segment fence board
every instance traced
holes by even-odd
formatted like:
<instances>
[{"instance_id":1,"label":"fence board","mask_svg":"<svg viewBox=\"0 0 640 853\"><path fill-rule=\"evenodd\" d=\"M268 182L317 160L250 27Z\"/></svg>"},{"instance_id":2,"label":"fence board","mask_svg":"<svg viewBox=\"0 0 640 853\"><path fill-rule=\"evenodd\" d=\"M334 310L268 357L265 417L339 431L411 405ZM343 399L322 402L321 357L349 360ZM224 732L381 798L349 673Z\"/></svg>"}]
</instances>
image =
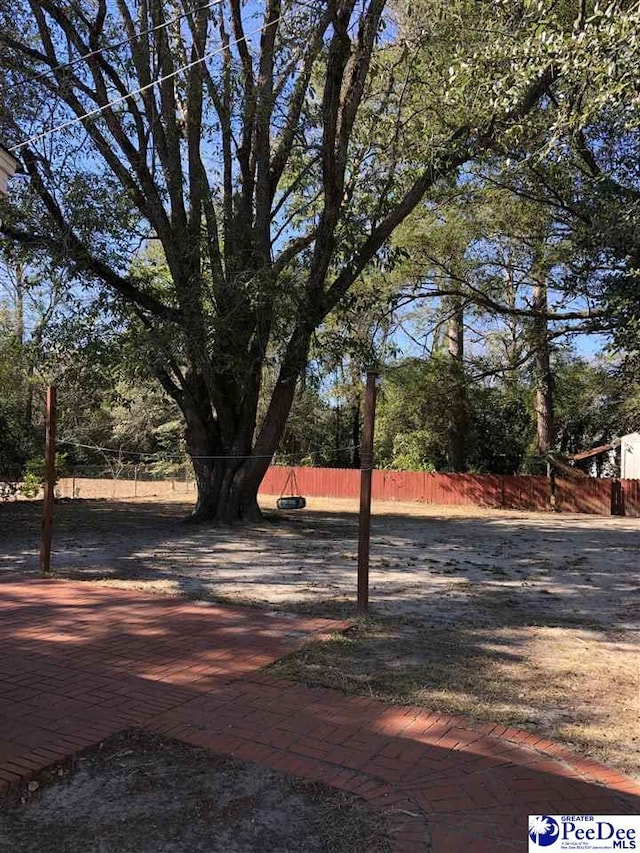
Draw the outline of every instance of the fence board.
<instances>
[{"instance_id":1,"label":"fence board","mask_svg":"<svg viewBox=\"0 0 640 853\"><path fill-rule=\"evenodd\" d=\"M593 514L610 515L612 508L612 488L613 480L605 479L585 478L584 480L570 481L559 478L556 481L556 508L562 512L572 512Z\"/></svg>"},{"instance_id":2,"label":"fence board","mask_svg":"<svg viewBox=\"0 0 640 853\"><path fill-rule=\"evenodd\" d=\"M544 511L549 509L550 485L547 477L518 475L509 476L458 474L437 474L407 471L373 470L373 499L379 501L401 501L528 511ZM606 515L619 514L640 518L640 481L603 479L568 480L556 478L556 507L557 511ZM303 468L294 468L301 494L314 497L357 498L359 494L359 471L352 469ZM260 489L262 494L281 495L291 468L274 466L269 469Z\"/></svg>"},{"instance_id":3,"label":"fence board","mask_svg":"<svg viewBox=\"0 0 640 853\"><path fill-rule=\"evenodd\" d=\"M260 488L260 493L279 496L285 492L289 494L293 493L293 485L290 479L291 471L295 472L299 490L303 495L320 497L357 498L359 494L360 471L353 469L339 469L300 467L292 468L281 466L271 466L267 472Z\"/></svg>"},{"instance_id":4,"label":"fence board","mask_svg":"<svg viewBox=\"0 0 640 853\"><path fill-rule=\"evenodd\" d=\"M640 480L632 480L627 479L619 481L620 507L618 514L625 515L629 517L640 517Z\"/></svg>"},{"instance_id":5,"label":"fence board","mask_svg":"<svg viewBox=\"0 0 640 853\"><path fill-rule=\"evenodd\" d=\"M530 511L544 511L549 509L549 482L546 477L455 474L433 474L424 472L373 470L373 499L377 501L398 501ZM640 518L640 480L595 479L571 480L556 478L556 507L559 511ZM58 480L57 493L63 497L127 499L133 497L159 497L176 499L194 491L194 483L184 481L149 481L113 480L71 477ZM359 495L360 473L357 469L342 469L299 467L294 469L300 493L308 497L319 497L357 499ZM290 467L271 466L260 487L260 494L278 496L285 492L291 495Z\"/></svg>"}]
</instances>

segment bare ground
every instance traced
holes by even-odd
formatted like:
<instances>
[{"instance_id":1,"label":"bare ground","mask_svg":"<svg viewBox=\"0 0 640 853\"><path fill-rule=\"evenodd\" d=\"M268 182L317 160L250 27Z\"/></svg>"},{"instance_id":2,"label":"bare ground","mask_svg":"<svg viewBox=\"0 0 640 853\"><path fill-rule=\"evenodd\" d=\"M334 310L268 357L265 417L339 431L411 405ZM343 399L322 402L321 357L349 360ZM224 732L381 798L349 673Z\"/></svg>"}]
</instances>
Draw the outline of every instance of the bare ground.
<instances>
[{"instance_id":1,"label":"bare ground","mask_svg":"<svg viewBox=\"0 0 640 853\"><path fill-rule=\"evenodd\" d=\"M640 776L640 567L640 520L622 518L488 511L409 504L380 504L374 508L371 550L371 602L376 621L361 623L354 637L309 649L275 666L279 674L401 702L411 702L531 728ZM271 512L259 527L227 529L194 527L180 523L189 506L178 502L72 501L57 506L54 567L59 575L167 593L255 603L278 608L332 614L353 612L357 534L354 502L311 498L307 511L286 517ZM37 504L16 503L0 507L0 575L35 573L40 519Z\"/></svg>"},{"instance_id":2,"label":"bare ground","mask_svg":"<svg viewBox=\"0 0 640 853\"><path fill-rule=\"evenodd\" d=\"M144 853L294 853L384 853L390 849L383 816L371 811L361 799L317 783L309 783L253 764L220 757L176 741L130 730L43 774L11 798L0 801L0 851L8 853Z\"/></svg>"}]
</instances>

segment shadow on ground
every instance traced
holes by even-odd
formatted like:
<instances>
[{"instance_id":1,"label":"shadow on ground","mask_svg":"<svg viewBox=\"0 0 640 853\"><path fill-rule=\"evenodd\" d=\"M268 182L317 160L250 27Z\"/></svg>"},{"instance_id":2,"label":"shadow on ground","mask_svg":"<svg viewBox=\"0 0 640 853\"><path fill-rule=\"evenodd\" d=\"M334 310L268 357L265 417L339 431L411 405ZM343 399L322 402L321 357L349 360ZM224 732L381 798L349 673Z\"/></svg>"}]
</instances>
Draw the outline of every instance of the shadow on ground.
<instances>
[{"instance_id":1,"label":"shadow on ground","mask_svg":"<svg viewBox=\"0 0 640 853\"><path fill-rule=\"evenodd\" d=\"M56 852L81 853L99 849L103 853L169 853L186 850L200 853L297 853L302 850L318 853L383 853L389 849L383 817L357 798L324 785L273 772L263 766L214 755L180 742L136 730L122 733L39 776L38 786L24 787L0 807L0 850L9 853Z\"/></svg>"},{"instance_id":2,"label":"shadow on ground","mask_svg":"<svg viewBox=\"0 0 640 853\"><path fill-rule=\"evenodd\" d=\"M397 702L409 702L533 728L634 773L640 770L637 718L640 567L635 556L640 547L640 522L628 519L499 512L473 516L449 515L426 508L424 514L407 515L386 505L372 520L371 602L378 621L354 637L304 652L284 665L289 677ZM357 530L355 513L322 508L286 517L269 513L259 527L224 529L183 525L187 504L93 500L57 504L54 567L59 576L195 598L240 602L305 613L350 617L354 611ZM35 503L0 505L0 576L36 573L41 508Z\"/></svg>"},{"instance_id":3,"label":"shadow on ground","mask_svg":"<svg viewBox=\"0 0 640 853\"><path fill-rule=\"evenodd\" d=\"M514 624L523 617L605 627L640 628L640 568L634 556L640 548L640 525L637 520L533 514L501 513L471 517L431 515L409 517L390 511L374 516L371 549L371 599L380 613L422 619L432 624L449 624L461 618L491 622L495 605L512 612ZM356 514L322 511L286 517L269 514L258 527L224 529L181 524L187 505L97 501L67 501L56 506L53 569L62 577L142 582L163 591L201 597L210 596L280 606L350 600L354 592L357 549ZM35 574L40 527L39 506L34 503L0 505L0 576L9 573Z\"/></svg>"},{"instance_id":4,"label":"shadow on ground","mask_svg":"<svg viewBox=\"0 0 640 853\"><path fill-rule=\"evenodd\" d=\"M39 674L46 669L50 679L30 701L33 707L46 708L60 684L79 688L78 701L90 682L99 712L109 715L101 693L116 690L121 679L129 696L148 695L152 683L157 705L167 693L174 704L164 712L184 727L186 739L234 739L261 748L265 763L279 761L285 753L296 760L303 773L319 772L336 775L343 767L349 779L356 772L373 779L372 786L389 783L390 803L410 817L424 816L434 836L443 840L442 850L456 833L468 835L494 850L521 850L527 813L610 814L638 812L639 798L626 793L625 782L610 777L609 788L567 772L567 767L488 736L466 744L452 720L439 727L408 731L406 712L375 703L338 698L334 690L309 692L285 683L250 676L230 683L184 683L176 695L175 673L176 657L187 670L207 653L213 631L224 648L224 613L207 625L207 608L185 607L167 618L175 603L169 601L143 605L137 597L120 595L117 604L102 591L88 586L65 584L66 593L51 584L23 584L3 606L14 627L6 627L3 642L7 651L1 666L14 665L33 675L32 685L40 687ZM255 643L255 624L249 612L229 616L234 626L228 641L239 649ZM151 661L159 674L169 665L172 673L150 683L149 666ZM515 652L499 648L497 659L511 661ZM460 838L459 850L472 849L472 838ZM149 781L144 774L136 774L136 784L145 786ZM126 656L126 674L121 671L119 655ZM22 715L20 721L28 725L35 713ZM319 757L313 744L326 744ZM64 722L64 712L56 714L56 721Z\"/></svg>"}]
</instances>

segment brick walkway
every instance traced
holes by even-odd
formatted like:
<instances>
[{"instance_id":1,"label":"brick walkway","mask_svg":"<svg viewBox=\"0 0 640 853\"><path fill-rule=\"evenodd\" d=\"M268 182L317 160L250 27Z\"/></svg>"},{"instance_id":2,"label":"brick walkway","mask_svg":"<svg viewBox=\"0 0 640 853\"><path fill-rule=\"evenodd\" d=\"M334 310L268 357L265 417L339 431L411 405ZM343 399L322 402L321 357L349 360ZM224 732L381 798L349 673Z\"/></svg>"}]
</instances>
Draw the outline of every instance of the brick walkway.
<instances>
[{"instance_id":1,"label":"brick walkway","mask_svg":"<svg viewBox=\"0 0 640 853\"><path fill-rule=\"evenodd\" d=\"M258 674L257 669L293 650L309 638L345 628L343 621L269 615L260 611L209 606L78 583L50 581L0 583L0 792L39 770L126 727L136 726L355 792L390 815L397 853L526 850L526 818L529 813L640 813L640 787L630 779L527 732L431 713L426 709L392 706L323 689L310 689Z\"/></svg>"}]
</instances>

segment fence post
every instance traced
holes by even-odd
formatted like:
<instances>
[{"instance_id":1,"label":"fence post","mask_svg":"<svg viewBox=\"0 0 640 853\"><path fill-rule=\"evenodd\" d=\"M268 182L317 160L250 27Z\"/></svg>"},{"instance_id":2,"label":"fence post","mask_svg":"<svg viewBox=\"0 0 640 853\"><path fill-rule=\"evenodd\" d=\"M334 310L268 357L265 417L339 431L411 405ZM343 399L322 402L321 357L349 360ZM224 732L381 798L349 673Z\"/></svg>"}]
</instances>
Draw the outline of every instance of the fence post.
<instances>
[{"instance_id":1,"label":"fence post","mask_svg":"<svg viewBox=\"0 0 640 853\"><path fill-rule=\"evenodd\" d=\"M55 481L56 477L55 462L56 418L56 387L51 385L47 388L46 397L46 426L45 449L45 468L42 535L40 558L40 570L43 575L49 575L51 571L51 555Z\"/></svg>"},{"instance_id":2,"label":"fence post","mask_svg":"<svg viewBox=\"0 0 640 853\"><path fill-rule=\"evenodd\" d=\"M376 398L378 371L368 370L367 377L363 431L361 453L361 472L358 557L357 598L357 615L365 615L368 611L370 534L371 499L372 487L373 447Z\"/></svg>"},{"instance_id":3,"label":"fence post","mask_svg":"<svg viewBox=\"0 0 640 853\"><path fill-rule=\"evenodd\" d=\"M556 474L553 465L550 461L547 461L547 475L549 487L549 498L548 507L550 511L557 511L556 481Z\"/></svg>"},{"instance_id":4,"label":"fence post","mask_svg":"<svg viewBox=\"0 0 640 853\"><path fill-rule=\"evenodd\" d=\"M618 479L612 479L611 482L610 515L623 516L625 515L624 499L624 493L622 481Z\"/></svg>"}]
</instances>

